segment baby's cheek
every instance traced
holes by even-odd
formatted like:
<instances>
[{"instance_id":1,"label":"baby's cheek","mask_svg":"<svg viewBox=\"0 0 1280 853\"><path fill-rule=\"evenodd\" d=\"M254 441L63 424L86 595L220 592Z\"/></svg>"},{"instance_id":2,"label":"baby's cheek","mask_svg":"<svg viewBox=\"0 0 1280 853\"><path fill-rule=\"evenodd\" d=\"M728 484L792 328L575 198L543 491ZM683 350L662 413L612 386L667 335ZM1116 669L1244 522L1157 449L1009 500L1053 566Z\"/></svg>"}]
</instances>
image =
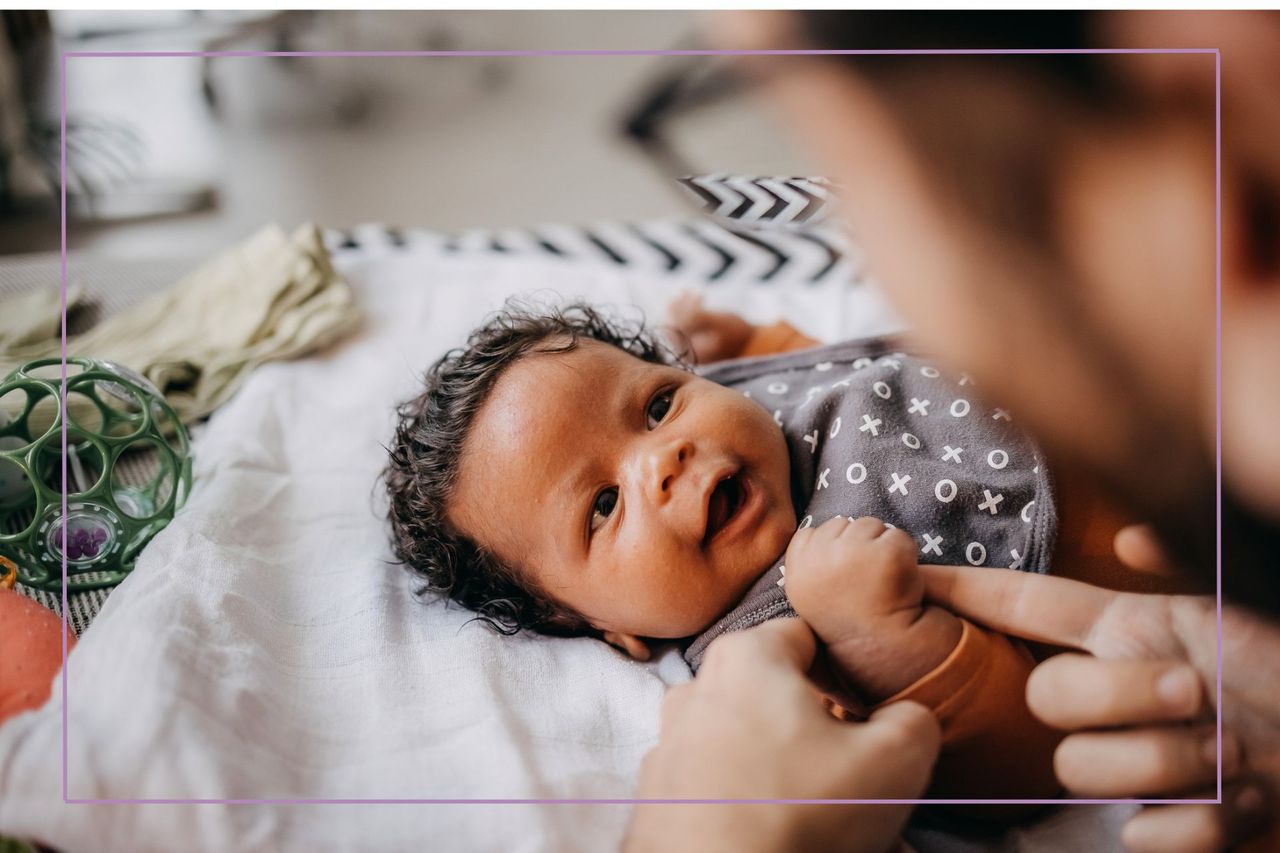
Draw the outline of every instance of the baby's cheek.
<instances>
[{"instance_id":1,"label":"baby's cheek","mask_svg":"<svg viewBox=\"0 0 1280 853\"><path fill-rule=\"evenodd\" d=\"M774 506L763 519L752 541L754 551L753 558L758 564L761 572L769 568L774 563L786 557L790 551L798 526L789 502L785 505Z\"/></svg>"}]
</instances>

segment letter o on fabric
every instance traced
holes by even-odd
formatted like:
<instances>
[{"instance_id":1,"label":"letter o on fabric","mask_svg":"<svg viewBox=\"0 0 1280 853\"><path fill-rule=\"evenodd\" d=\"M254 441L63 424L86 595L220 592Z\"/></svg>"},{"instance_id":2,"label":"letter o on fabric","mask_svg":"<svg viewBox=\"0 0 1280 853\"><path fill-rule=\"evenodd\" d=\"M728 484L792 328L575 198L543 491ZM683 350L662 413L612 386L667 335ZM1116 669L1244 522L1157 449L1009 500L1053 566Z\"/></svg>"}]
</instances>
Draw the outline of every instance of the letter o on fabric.
<instances>
[{"instance_id":1,"label":"letter o on fabric","mask_svg":"<svg viewBox=\"0 0 1280 853\"><path fill-rule=\"evenodd\" d=\"M956 483L949 479L944 479L937 482L935 489L935 495L938 500L945 503L949 503L956 497L958 490Z\"/></svg>"}]
</instances>

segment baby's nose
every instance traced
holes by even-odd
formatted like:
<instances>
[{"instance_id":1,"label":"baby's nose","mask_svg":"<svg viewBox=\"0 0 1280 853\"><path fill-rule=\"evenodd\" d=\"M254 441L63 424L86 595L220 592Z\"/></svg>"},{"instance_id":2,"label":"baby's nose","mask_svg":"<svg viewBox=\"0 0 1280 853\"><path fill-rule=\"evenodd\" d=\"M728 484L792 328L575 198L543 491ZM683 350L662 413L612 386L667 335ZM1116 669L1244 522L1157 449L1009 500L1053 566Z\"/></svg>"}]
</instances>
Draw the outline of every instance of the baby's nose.
<instances>
[{"instance_id":1,"label":"baby's nose","mask_svg":"<svg viewBox=\"0 0 1280 853\"><path fill-rule=\"evenodd\" d=\"M652 449L650 454L648 478L653 499L658 503L665 503L671 499L676 482L685 469L688 461L693 456L693 447L689 442L682 440L663 444Z\"/></svg>"}]
</instances>

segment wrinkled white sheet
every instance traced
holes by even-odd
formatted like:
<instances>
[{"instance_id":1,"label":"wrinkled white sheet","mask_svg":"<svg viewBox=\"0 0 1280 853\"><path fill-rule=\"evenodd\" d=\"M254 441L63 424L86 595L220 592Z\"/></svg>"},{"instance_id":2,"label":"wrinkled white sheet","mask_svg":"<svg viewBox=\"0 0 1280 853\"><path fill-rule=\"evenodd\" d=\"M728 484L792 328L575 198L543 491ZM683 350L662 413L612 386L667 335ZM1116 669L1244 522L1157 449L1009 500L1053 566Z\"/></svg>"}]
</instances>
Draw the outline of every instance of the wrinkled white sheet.
<instances>
[{"instance_id":1,"label":"wrinkled white sheet","mask_svg":"<svg viewBox=\"0 0 1280 853\"><path fill-rule=\"evenodd\" d=\"M68 661L68 797L73 798L623 798L631 796L639 759L654 740L663 683L688 677L677 654L640 666L596 641L499 637L468 620L467 612L412 599L404 570L390 564L379 489L375 484L393 424L392 406L413 392L422 369L513 292L589 297L594 302L643 305L654 318L682 286L680 279L635 278L613 268L477 255L451 258L419 251L347 253L335 259L369 312L365 327L351 339L319 357L262 367L212 420L196 442L196 485L186 507L146 550L135 572L113 594ZM64 851L281 850L605 850L617 846L627 818L626 806L358 805L292 806L69 805L62 803L62 706L57 683L51 703L0 728L0 832L39 838ZM711 288L708 300L765 321L783 315L824 338L873 331L887 323L884 307L864 288L721 284Z\"/></svg>"},{"instance_id":2,"label":"wrinkled white sheet","mask_svg":"<svg viewBox=\"0 0 1280 853\"><path fill-rule=\"evenodd\" d=\"M637 304L656 318L683 282L547 260L480 255L453 258L422 250L350 252L335 259L369 313L357 336L322 356L260 368L197 439L196 486L188 504L146 550L135 572L115 591L68 661L67 793L71 799L276 798L628 798L642 754L655 740L663 684L685 680L688 670L674 651L648 666L631 662L597 641L499 637L472 623L462 610L413 600L404 570L390 564L377 477L393 424L392 405L411 394L423 368L512 292L587 296L596 303ZM603 851L617 848L629 811L620 805L87 805L62 803L62 705L57 682L53 701L0 727L0 832L35 837L67 853L117 851ZM708 301L764 322L782 316L825 340L881 332L897 325L869 289L777 282L767 285L722 283L708 289ZM1012 834L1004 850L1050 850L1065 837L1097 851L1111 848L1116 822L1077 808L1052 820L1041 832Z\"/></svg>"}]
</instances>

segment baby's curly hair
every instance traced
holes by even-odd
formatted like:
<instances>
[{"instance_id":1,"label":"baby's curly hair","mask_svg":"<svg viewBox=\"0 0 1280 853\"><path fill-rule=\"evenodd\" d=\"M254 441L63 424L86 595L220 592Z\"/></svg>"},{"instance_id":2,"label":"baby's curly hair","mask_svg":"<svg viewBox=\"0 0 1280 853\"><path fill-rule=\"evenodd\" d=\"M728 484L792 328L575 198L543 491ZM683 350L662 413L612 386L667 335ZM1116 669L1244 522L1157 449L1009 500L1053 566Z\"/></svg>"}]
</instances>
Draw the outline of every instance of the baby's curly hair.
<instances>
[{"instance_id":1,"label":"baby's curly hair","mask_svg":"<svg viewBox=\"0 0 1280 853\"><path fill-rule=\"evenodd\" d=\"M388 490L392 545L396 559L426 582L417 592L442 594L476 612L476 618L502 634L512 635L523 629L563 636L593 633L585 619L548 597L514 566L504 564L487 548L463 535L448 520L448 505L457 477L464 443L475 417L494 386L507 369L530 353L563 353L576 349L583 338L607 343L650 363L684 365L683 361L639 322L632 324L609 318L586 303L575 302L553 309L539 309L511 300L470 335L465 346L449 351L426 371L422 393L397 407L398 423L383 476Z\"/></svg>"}]
</instances>

